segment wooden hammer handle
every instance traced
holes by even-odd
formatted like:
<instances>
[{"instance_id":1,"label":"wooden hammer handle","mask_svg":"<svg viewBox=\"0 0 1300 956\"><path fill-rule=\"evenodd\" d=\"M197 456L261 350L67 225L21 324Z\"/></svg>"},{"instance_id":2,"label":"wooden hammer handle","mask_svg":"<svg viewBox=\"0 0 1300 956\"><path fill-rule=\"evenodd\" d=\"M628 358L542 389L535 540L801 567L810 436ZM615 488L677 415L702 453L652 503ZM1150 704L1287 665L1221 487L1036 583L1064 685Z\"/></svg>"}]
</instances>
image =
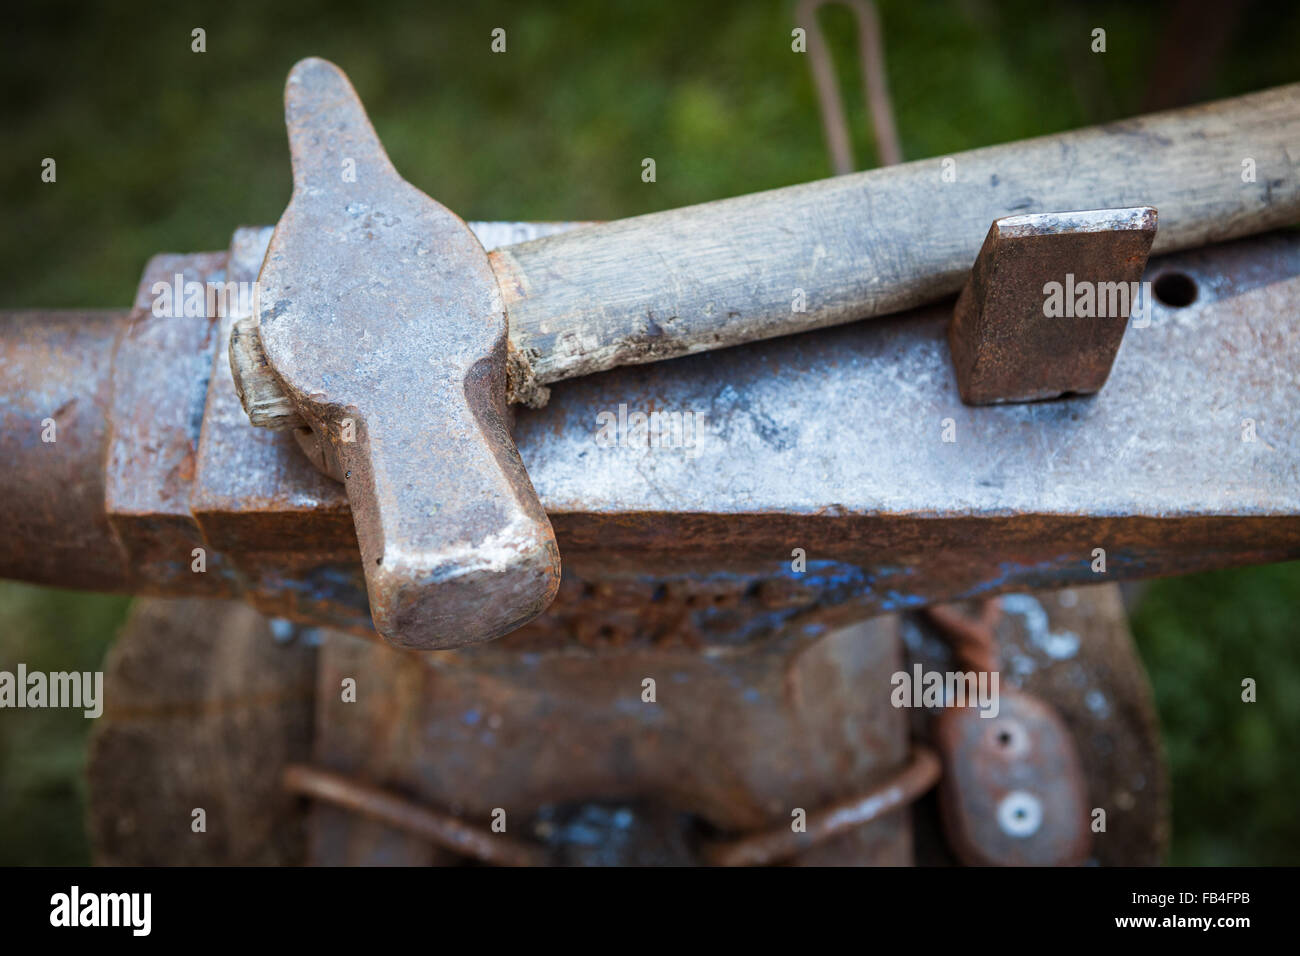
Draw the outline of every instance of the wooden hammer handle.
<instances>
[{"instance_id":1,"label":"wooden hammer handle","mask_svg":"<svg viewBox=\"0 0 1300 956\"><path fill-rule=\"evenodd\" d=\"M617 221L498 249L489 256L506 300L512 349L524 357L540 383L906 310L960 290L992 220L1011 214L1151 205L1159 208L1160 228L1151 253L1162 254L1300 222L1300 83L1196 107Z\"/></svg>"}]
</instances>

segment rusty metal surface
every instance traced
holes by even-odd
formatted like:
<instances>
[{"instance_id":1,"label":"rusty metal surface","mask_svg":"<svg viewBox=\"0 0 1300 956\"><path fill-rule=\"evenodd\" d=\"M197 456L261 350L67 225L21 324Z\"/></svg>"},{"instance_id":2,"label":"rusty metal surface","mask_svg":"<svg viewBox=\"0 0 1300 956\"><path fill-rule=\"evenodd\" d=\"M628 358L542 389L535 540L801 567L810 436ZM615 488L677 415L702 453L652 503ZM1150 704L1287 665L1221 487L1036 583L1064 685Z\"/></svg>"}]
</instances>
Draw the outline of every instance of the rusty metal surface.
<instances>
[{"instance_id":1,"label":"rusty metal surface","mask_svg":"<svg viewBox=\"0 0 1300 956\"><path fill-rule=\"evenodd\" d=\"M1169 839L1169 784L1152 692L1131 635L1118 584L1004 595L1001 599L1003 610L993 626L993 655L1002 693L1024 692L1050 705L1067 729L1076 751L1086 791L1087 822L1092 830L1088 865L1156 866L1164 861ZM954 649L949 634L932 626L928 612L901 616L901 628L910 670L919 664L927 671L967 670L974 662ZM927 865L960 863L942 823L937 796L930 793L915 808L918 862ZM936 713L913 710L912 734L922 739L933 739ZM963 616L969 621L980 618L979 602L964 602ZM986 817L984 826L997 825Z\"/></svg>"},{"instance_id":2,"label":"rusty metal surface","mask_svg":"<svg viewBox=\"0 0 1300 956\"><path fill-rule=\"evenodd\" d=\"M281 770L286 764L307 759L312 737L315 648L240 602L196 598L140 599L132 603L129 617L105 659L104 712L91 731L85 768L89 795L86 822L96 864L130 866L215 865L298 865L304 861L307 829L297 800L281 788ZM191 831L196 807L205 810L203 833Z\"/></svg>"},{"instance_id":3,"label":"rusty metal surface","mask_svg":"<svg viewBox=\"0 0 1300 956\"><path fill-rule=\"evenodd\" d=\"M939 786L939 801L949 840L958 858L969 865L1014 865L1055 866L1080 864L1088 855L1090 818L1085 786L1073 740L1061 719L1038 698L1013 690L1003 690L997 715L988 720L973 706L945 709L934 722L935 745L943 757L944 774Z\"/></svg>"},{"instance_id":4,"label":"rusty metal surface","mask_svg":"<svg viewBox=\"0 0 1300 956\"><path fill-rule=\"evenodd\" d=\"M1079 865L1088 854L1090 817L1085 806L1086 789L1075 742L1062 718L1045 701L1022 690L1001 685L1003 667L996 629L1003 615L1001 599L982 601L978 614L969 617L950 605L933 606L922 615L942 633L950 648L952 672L966 676L982 696L973 704L964 688L960 700L947 699L929 726L945 770L937 795L948 844L957 858L968 865ZM1025 595L1006 598L1013 607ZM1069 642L1064 635L1057 636L1059 646Z\"/></svg>"},{"instance_id":5,"label":"rusty metal surface","mask_svg":"<svg viewBox=\"0 0 1300 956\"><path fill-rule=\"evenodd\" d=\"M403 798L380 788L360 783L352 778L303 765L291 765L284 771L284 786L289 792L340 807L428 841L452 853L490 864L505 866L543 866L562 862L556 850L564 850L568 841L552 839L550 850L538 841L519 841ZM786 824L755 835L704 844L698 852L704 863L720 866L769 865L787 860L905 807L935 784L941 775L940 757L928 746L916 745L910 762L895 776L866 793L808 813L805 828L797 831ZM634 811L622 806L615 811L615 827L628 830L635 819ZM556 827L548 825L549 812L533 826L540 836L554 836ZM594 829L589 813L585 828ZM590 843L588 835L576 842Z\"/></svg>"},{"instance_id":6,"label":"rusty metal surface","mask_svg":"<svg viewBox=\"0 0 1300 956\"><path fill-rule=\"evenodd\" d=\"M232 602L142 599L108 664L108 708L96 728L90 767L91 822L98 861L125 864L305 862L304 822L315 861L455 865L466 858L345 809L285 799L280 787L285 764L311 759L310 698L339 769L422 803L433 790L402 764L436 752L443 793L458 794L458 777L468 766L475 785L487 774L494 797L528 772L490 767L508 748L523 753L525 735L534 734L538 759L549 760L557 751L548 742L556 732L581 746L565 748L582 780L615 780L620 797L576 796L555 767L556 800L533 791L536 812L520 814L517 800L505 798L511 838L545 846L549 862L585 865L698 863L720 835L692 813L674 808L656 795L631 798L625 753L601 720L582 720L580 668L571 685L544 659L573 653L518 655L529 666L553 675L535 688L532 725L494 706L512 687L499 685L491 645L474 652L469 674L457 678L456 701L434 725L419 722L424 693L443 690L413 656L334 634L266 622ZM1093 835L1092 863L1135 865L1158 862L1167 832L1167 805L1150 694L1127 632L1115 585L1010 596L996 633L1005 681L1051 701L1063 714L1086 770L1089 806L1107 809L1107 831ZM808 651L811 634L789 646L793 655L762 655L789 679L783 695L747 703L756 710L777 708L771 722L750 720L753 771L739 777L705 751L720 783L762 779L763 731L791 716L807 731L800 746L817 757L818 777L883 752L894 761L884 783L908 766L906 732L889 708L887 734L823 733L846 703L852 726L869 717L858 702L864 696L885 697L893 662L869 665L871 642L885 650L900 631L913 655L922 650L928 667L946 668L945 649L911 615L867 624L868 638L822 633L839 646ZM933 793L892 823L886 817L798 853L797 865L908 862L913 841L892 827L915 830L919 863L945 862L951 851L932 825ZM860 810L862 790L827 788L828 802L814 805L804 783L785 785L808 812L810 827L842 798ZM605 648L597 653L635 684L614 719L643 704L626 648ZM174 820L187 820L195 805L208 808L208 837L202 840L176 840ZM681 698L707 692L710 687L673 679L667 722L683 719ZM715 685L747 673L729 652L717 661ZM641 751L649 759L667 760L680 739L661 725L659 750ZM733 703L714 713L699 699L690 710L707 722L728 719ZM653 669L674 668L676 653L634 655ZM358 703L340 703L338 678L357 679ZM726 827L733 835L790 825L774 811L769 825ZM708 725L681 736L681 746L700 750ZM926 740L932 732L913 710L912 733ZM475 821L473 801L455 808L461 820ZM313 696L309 669L320 666ZM513 686L517 667L500 671ZM869 754L844 763L856 748Z\"/></svg>"},{"instance_id":7,"label":"rusty metal surface","mask_svg":"<svg viewBox=\"0 0 1300 956\"><path fill-rule=\"evenodd\" d=\"M503 810L507 835L552 833L558 808L589 801L636 801L679 813L679 832L658 839L697 845L703 835L737 834L789 825L796 807L811 814L890 780L908 762L907 716L870 688L887 686L902 652L895 621L882 619L837 629L792 628L772 643L716 654L681 648L646 649L637 645L581 655L567 651L500 653L500 643L447 654L414 654L336 634L326 636L321 652L314 765L448 812L482 829ZM810 861L904 863L911 857L908 810L902 809L823 842L805 855ZM312 859L319 863L361 862L400 853L382 833L362 838L356 820L319 806L312 811ZM342 702L339 692L345 678L356 680L356 702ZM654 680L654 701L646 700L647 679Z\"/></svg>"},{"instance_id":8,"label":"rusty metal surface","mask_svg":"<svg viewBox=\"0 0 1300 956\"><path fill-rule=\"evenodd\" d=\"M550 525L525 471L506 425L506 322L500 294L484 249L463 221L405 181L394 171L351 85L336 66L313 58L294 67L284 94L296 188L273 235L261 274L258 329L267 361L347 487L376 631L395 644L426 649L452 647L496 638L535 616L549 604L559 581L559 555ZM350 161L356 175L343 175Z\"/></svg>"},{"instance_id":9,"label":"rusty metal surface","mask_svg":"<svg viewBox=\"0 0 1300 956\"><path fill-rule=\"evenodd\" d=\"M219 344L217 322L209 312L209 297L204 293L200 315L183 315L193 282L205 291L225 278L226 253L159 255L149 261L140 283L128 326L114 357L111 426L106 465L106 505L113 528L126 550L133 572L147 589L177 593L229 594L235 586L219 554L204 555L204 573L194 571L194 549L206 547L189 507L213 353ZM154 308L163 299L163 309Z\"/></svg>"},{"instance_id":10,"label":"rusty metal surface","mask_svg":"<svg viewBox=\"0 0 1300 956\"><path fill-rule=\"evenodd\" d=\"M289 792L332 804L411 833L457 854L470 857L486 863L504 866L543 866L547 859L541 847L468 824L452 815L438 812L375 787L357 783L349 778L296 763L284 769L284 785Z\"/></svg>"},{"instance_id":11,"label":"rusty metal surface","mask_svg":"<svg viewBox=\"0 0 1300 956\"><path fill-rule=\"evenodd\" d=\"M0 513L5 531L0 537L0 576L69 587L124 591L132 586L132 574L124 553L110 527L105 505L105 459L112 391L113 353L129 319L126 311L72 312L13 312L0 314L0 489Z\"/></svg>"},{"instance_id":12,"label":"rusty metal surface","mask_svg":"<svg viewBox=\"0 0 1300 956\"><path fill-rule=\"evenodd\" d=\"M977 616L965 616L952 605L934 605L921 612L927 621L943 633L957 667L964 670L991 672L1000 668L995 628L1002 616L1000 598L982 600Z\"/></svg>"},{"instance_id":13,"label":"rusty metal surface","mask_svg":"<svg viewBox=\"0 0 1300 956\"><path fill-rule=\"evenodd\" d=\"M866 794L838 802L832 806L818 809L807 817L805 830L797 832L787 825L762 833L725 841L718 841L704 848L704 856L709 862L721 866L741 866L768 865L788 859L828 839L849 832L909 804L939 781L942 765L937 754L927 746L917 745L913 750L911 761L895 776Z\"/></svg>"},{"instance_id":14,"label":"rusty metal surface","mask_svg":"<svg viewBox=\"0 0 1300 956\"><path fill-rule=\"evenodd\" d=\"M1131 208L1033 214L1002 218L993 222L954 310L948 336L961 398L970 405L1033 401L1099 392L1109 375L1126 329L1157 226L1157 212L1152 206ZM1054 306L1047 293L1056 288Z\"/></svg>"},{"instance_id":15,"label":"rusty metal surface","mask_svg":"<svg viewBox=\"0 0 1300 956\"><path fill-rule=\"evenodd\" d=\"M213 354L190 507L211 547L221 552L295 552L338 555L359 567L351 515L343 487L311 466L288 433L252 427L236 395L225 348L217 348ZM237 230L232 239L226 276L232 282L256 281L272 230L264 227ZM219 318L218 341L227 341L232 324L245 315L236 309Z\"/></svg>"}]
</instances>

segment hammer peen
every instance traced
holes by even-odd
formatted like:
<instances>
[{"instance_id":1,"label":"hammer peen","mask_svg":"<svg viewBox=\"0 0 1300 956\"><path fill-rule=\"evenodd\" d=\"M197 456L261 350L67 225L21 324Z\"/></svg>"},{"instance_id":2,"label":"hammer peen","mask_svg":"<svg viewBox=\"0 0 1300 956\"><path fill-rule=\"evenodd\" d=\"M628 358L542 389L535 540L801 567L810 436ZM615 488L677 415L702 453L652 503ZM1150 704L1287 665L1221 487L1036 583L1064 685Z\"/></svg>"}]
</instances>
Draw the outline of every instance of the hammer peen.
<instances>
[{"instance_id":1,"label":"hammer peen","mask_svg":"<svg viewBox=\"0 0 1300 956\"><path fill-rule=\"evenodd\" d=\"M294 66L284 94L295 188L262 262L254 317L235 323L229 348L236 386L253 425L293 429L313 463L346 484L364 564L374 627L392 644L425 649L454 647L500 637L544 611L560 582L559 548L507 428L507 402L544 405L549 383L622 365L647 362L902 311L960 290L992 220L1013 214L1143 205L1158 207L1161 225L1151 252L1161 254L1289 225L1300 220L1300 84L1151 116L602 224L486 252L462 220L397 175L346 76L332 64L313 57Z\"/></svg>"}]
</instances>

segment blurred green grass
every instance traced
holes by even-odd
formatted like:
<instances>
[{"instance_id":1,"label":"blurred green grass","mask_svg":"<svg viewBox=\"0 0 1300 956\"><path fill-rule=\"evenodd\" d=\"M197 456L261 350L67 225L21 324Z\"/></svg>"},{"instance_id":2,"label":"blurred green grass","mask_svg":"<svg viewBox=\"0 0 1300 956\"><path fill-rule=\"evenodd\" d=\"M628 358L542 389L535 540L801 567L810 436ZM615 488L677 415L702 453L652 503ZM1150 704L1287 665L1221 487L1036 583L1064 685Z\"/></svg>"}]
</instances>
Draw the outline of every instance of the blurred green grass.
<instances>
[{"instance_id":1,"label":"blurred green grass","mask_svg":"<svg viewBox=\"0 0 1300 956\"><path fill-rule=\"evenodd\" d=\"M1296 865L1300 860L1300 818L1295 811L1295 795L1300 777L1300 563L1291 563L1223 571L1155 582L1146 592L1131 620L1134 634L1152 681L1172 776L1174 837L1169 862L1182 865ZM1244 678L1256 681L1256 703L1242 702Z\"/></svg>"},{"instance_id":2,"label":"blurred green grass","mask_svg":"<svg viewBox=\"0 0 1300 956\"><path fill-rule=\"evenodd\" d=\"M86 802L86 784L83 771L86 739L94 721L83 716L82 710L52 709L34 710L0 710L0 865L39 864L57 865L89 862L89 848L83 822ZM123 620L130 601L128 597L61 591L0 580L0 668L12 672L20 661L32 671L100 671L107 647Z\"/></svg>"},{"instance_id":3,"label":"blurred green grass","mask_svg":"<svg viewBox=\"0 0 1300 956\"><path fill-rule=\"evenodd\" d=\"M145 260L156 252L223 249L237 225L273 223L288 199L290 185L280 97L286 72L303 55L325 55L348 71L399 171L467 219L605 219L816 179L830 173L806 59L790 52L793 3L738 2L388 3L307 2L285 7L245 0L203 4L23 5L7 11L0 58L4 144L0 188L9 222L0 239L0 308L121 306L129 303ZM1300 613L1300 564L1155 583L1134 620L1164 720L1174 778L1175 862L1300 862L1300 833L1286 805L1298 782L1294 717L1300 689L1295 637ZM885 0L880 5L890 86L905 157L920 158L1134 115L1157 76L1152 53L1173 34L1170 14L1159 4ZM85 862L80 765L87 721L65 715L18 723L0 712L0 862ZM43 669L96 666L123 614L123 600L0 584L0 664L21 659ZM1275 7L1248 4L1222 57L1204 65L1197 98L1231 95L1299 79L1300 5ZM824 12L861 165L876 162L857 78L851 19L842 9ZM1262 680L1260 704L1240 705L1235 692L1238 673ZM1108 52L1096 56L1087 49L1093 26L1107 29ZM489 53L490 31L507 29L507 54ZM58 160L57 184L40 183L41 159ZM641 159L656 158L657 183L640 182ZM207 30L207 53L189 50L194 27Z\"/></svg>"}]
</instances>

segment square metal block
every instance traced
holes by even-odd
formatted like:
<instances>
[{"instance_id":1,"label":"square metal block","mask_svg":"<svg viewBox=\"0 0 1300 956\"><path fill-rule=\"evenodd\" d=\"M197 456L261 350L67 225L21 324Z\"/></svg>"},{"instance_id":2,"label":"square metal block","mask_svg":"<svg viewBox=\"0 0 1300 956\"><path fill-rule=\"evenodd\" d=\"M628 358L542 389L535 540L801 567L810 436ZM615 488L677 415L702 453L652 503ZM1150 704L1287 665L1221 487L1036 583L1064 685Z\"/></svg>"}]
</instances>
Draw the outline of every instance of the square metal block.
<instances>
[{"instance_id":1,"label":"square metal block","mask_svg":"<svg viewBox=\"0 0 1300 956\"><path fill-rule=\"evenodd\" d=\"M1097 392L1106 381L1123 337L1157 228L1157 209L1145 207L1020 215L994 220L955 308L948 336L962 400L969 404L1027 402Z\"/></svg>"}]
</instances>

